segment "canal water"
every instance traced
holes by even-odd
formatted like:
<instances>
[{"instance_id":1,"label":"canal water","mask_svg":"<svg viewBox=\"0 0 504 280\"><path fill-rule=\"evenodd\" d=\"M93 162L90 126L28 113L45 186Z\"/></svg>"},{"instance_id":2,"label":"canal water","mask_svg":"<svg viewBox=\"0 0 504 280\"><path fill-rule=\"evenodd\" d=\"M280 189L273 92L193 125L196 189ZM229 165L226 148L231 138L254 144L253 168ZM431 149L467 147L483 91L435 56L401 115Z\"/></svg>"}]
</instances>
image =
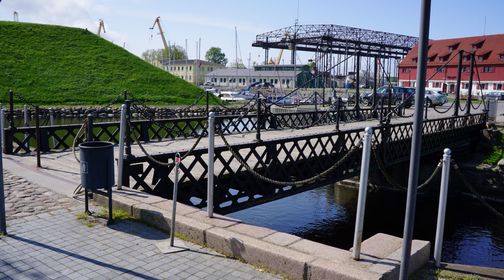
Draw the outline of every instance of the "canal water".
<instances>
[{"instance_id":1,"label":"canal water","mask_svg":"<svg viewBox=\"0 0 504 280\"><path fill-rule=\"evenodd\" d=\"M328 185L309 191L230 214L229 216L257 225L296 235L300 237L344 249L348 249L352 246L357 200L357 189L334 185ZM458 196L449 198L447 210L442 260L446 262L504 268L504 221L500 220L484 207L476 200ZM368 238L373 235L380 232L402 237L406 195L401 193L380 191L368 193L364 230L364 238ZM414 235L415 239L429 240L433 246L436 226L438 201L437 197L418 197Z\"/></svg>"}]
</instances>

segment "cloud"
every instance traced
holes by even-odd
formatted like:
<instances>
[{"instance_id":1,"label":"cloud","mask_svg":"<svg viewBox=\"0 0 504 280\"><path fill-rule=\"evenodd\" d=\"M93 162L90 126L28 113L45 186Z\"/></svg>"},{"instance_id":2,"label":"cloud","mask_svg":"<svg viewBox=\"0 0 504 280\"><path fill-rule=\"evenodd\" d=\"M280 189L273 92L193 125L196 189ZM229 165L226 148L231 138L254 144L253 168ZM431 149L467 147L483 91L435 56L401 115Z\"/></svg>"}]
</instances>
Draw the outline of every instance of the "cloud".
<instances>
[{"instance_id":1,"label":"cloud","mask_svg":"<svg viewBox=\"0 0 504 280\"><path fill-rule=\"evenodd\" d=\"M98 26L98 19L89 13L105 15L112 10L110 7L95 0L4 0L5 8L19 12L19 21L69 26L73 27L86 28L92 32L97 32ZM126 36L110 28L105 21L107 32L103 37L120 45L126 41Z\"/></svg>"}]
</instances>

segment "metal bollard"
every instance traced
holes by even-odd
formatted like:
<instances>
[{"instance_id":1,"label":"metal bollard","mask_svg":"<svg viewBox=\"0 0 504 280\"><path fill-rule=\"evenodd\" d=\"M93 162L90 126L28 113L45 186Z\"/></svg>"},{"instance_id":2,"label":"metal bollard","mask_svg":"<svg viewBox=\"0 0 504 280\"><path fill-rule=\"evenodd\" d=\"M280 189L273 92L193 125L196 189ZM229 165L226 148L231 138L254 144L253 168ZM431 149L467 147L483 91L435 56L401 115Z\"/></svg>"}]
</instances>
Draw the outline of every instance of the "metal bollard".
<instances>
[{"instance_id":1,"label":"metal bollard","mask_svg":"<svg viewBox=\"0 0 504 280\"><path fill-rule=\"evenodd\" d=\"M440 189L440 193L438 213L435 240L434 259L436 267L440 267L442 249L444 230L446 210L447 199L450 168L451 154L451 150L448 148L444 149L443 162L441 182Z\"/></svg>"},{"instance_id":2,"label":"metal bollard","mask_svg":"<svg viewBox=\"0 0 504 280\"><path fill-rule=\"evenodd\" d=\"M172 217L171 221L170 238L170 246L173 247L174 245L175 232L176 216L176 211L177 197L178 189L179 171L179 167L181 160L180 154L178 152L175 157L175 177L173 189L173 196Z\"/></svg>"},{"instance_id":3,"label":"metal bollard","mask_svg":"<svg viewBox=\"0 0 504 280\"><path fill-rule=\"evenodd\" d=\"M214 192L213 194L214 188L214 161L215 129L215 115L214 111L209 113L208 126L208 172L207 177L208 175L207 184L207 209L208 217L213 218L213 206Z\"/></svg>"},{"instance_id":4,"label":"metal bollard","mask_svg":"<svg viewBox=\"0 0 504 280\"><path fill-rule=\"evenodd\" d=\"M125 139L126 117L126 105L122 104L124 105L121 105L120 128L119 137L119 149L118 154L119 152L118 161L118 176L117 183L118 181L117 188L119 190L121 190L123 185L123 177L124 155Z\"/></svg>"},{"instance_id":5,"label":"metal bollard","mask_svg":"<svg viewBox=\"0 0 504 280\"><path fill-rule=\"evenodd\" d=\"M369 169L372 135L372 127L366 127L364 135L363 149L362 156L360 178L359 191L357 209L357 214L355 228L353 247L353 260L360 260L360 254L363 231L364 220L367 189Z\"/></svg>"}]
</instances>

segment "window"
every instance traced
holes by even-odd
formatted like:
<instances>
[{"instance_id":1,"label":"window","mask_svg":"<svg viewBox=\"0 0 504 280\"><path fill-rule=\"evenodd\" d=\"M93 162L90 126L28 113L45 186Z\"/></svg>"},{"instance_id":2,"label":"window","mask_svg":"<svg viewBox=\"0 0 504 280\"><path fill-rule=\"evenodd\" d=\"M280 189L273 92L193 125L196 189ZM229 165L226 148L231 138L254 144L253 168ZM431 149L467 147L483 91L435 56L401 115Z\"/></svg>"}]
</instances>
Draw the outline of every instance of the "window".
<instances>
[{"instance_id":1,"label":"window","mask_svg":"<svg viewBox=\"0 0 504 280\"><path fill-rule=\"evenodd\" d=\"M484 83L480 84L477 84L477 88L480 89L484 90L487 89L488 89L488 85Z\"/></svg>"},{"instance_id":2,"label":"window","mask_svg":"<svg viewBox=\"0 0 504 280\"><path fill-rule=\"evenodd\" d=\"M407 73L408 71L408 69L406 68L402 68L402 73Z\"/></svg>"},{"instance_id":3,"label":"window","mask_svg":"<svg viewBox=\"0 0 504 280\"><path fill-rule=\"evenodd\" d=\"M463 89L468 89L469 88L469 84L467 83L463 83Z\"/></svg>"},{"instance_id":4,"label":"window","mask_svg":"<svg viewBox=\"0 0 504 280\"><path fill-rule=\"evenodd\" d=\"M504 53L502 55L501 53L499 57L501 61L504 61Z\"/></svg>"},{"instance_id":5,"label":"window","mask_svg":"<svg viewBox=\"0 0 504 280\"><path fill-rule=\"evenodd\" d=\"M495 84L495 89L498 90L502 90L503 88L503 84Z\"/></svg>"},{"instance_id":6,"label":"window","mask_svg":"<svg viewBox=\"0 0 504 280\"><path fill-rule=\"evenodd\" d=\"M192 71L192 66L189 66L189 70Z\"/></svg>"},{"instance_id":7,"label":"window","mask_svg":"<svg viewBox=\"0 0 504 280\"><path fill-rule=\"evenodd\" d=\"M278 79L275 79L274 82L274 84L278 84Z\"/></svg>"},{"instance_id":8,"label":"window","mask_svg":"<svg viewBox=\"0 0 504 280\"><path fill-rule=\"evenodd\" d=\"M437 72L442 73L444 73L446 69L445 67L438 67L437 70Z\"/></svg>"},{"instance_id":9,"label":"window","mask_svg":"<svg viewBox=\"0 0 504 280\"><path fill-rule=\"evenodd\" d=\"M463 66L462 68L462 72L469 72L470 68L466 66Z\"/></svg>"},{"instance_id":10,"label":"window","mask_svg":"<svg viewBox=\"0 0 504 280\"><path fill-rule=\"evenodd\" d=\"M486 73L490 73L494 72L494 68L490 66L484 66L483 69L483 71L481 72Z\"/></svg>"}]
</instances>

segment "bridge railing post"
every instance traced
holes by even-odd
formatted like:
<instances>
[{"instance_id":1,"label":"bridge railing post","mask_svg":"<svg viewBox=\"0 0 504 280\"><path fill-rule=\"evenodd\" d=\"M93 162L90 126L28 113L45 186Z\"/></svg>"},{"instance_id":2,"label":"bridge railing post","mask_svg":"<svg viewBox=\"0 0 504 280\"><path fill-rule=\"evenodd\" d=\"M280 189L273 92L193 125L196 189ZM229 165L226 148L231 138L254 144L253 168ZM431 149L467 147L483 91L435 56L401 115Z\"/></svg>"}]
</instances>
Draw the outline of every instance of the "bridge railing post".
<instances>
[{"instance_id":1,"label":"bridge railing post","mask_svg":"<svg viewBox=\"0 0 504 280\"><path fill-rule=\"evenodd\" d=\"M118 176L117 183L118 181L117 188L118 190L122 189L123 184L124 168L124 158L125 140L126 118L126 105L122 104L124 105L121 105L120 125L119 136L118 167Z\"/></svg>"},{"instance_id":2,"label":"bridge railing post","mask_svg":"<svg viewBox=\"0 0 504 280\"><path fill-rule=\"evenodd\" d=\"M125 153L127 158L132 157L131 148L132 133L131 133L134 128L130 126L131 122L131 104L130 100L125 100L126 112L126 116L125 137ZM127 97L127 92L125 92L125 97Z\"/></svg>"},{"instance_id":3,"label":"bridge railing post","mask_svg":"<svg viewBox=\"0 0 504 280\"><path fill-rule=\"evenodd\" d=\"M440 267L442 248L443 240L446 209L448 191L449 179L450 168L451 154L451 150L447 148L444 151L442 165L443 163L440 191L439 206L438 211L436 232L435 239L434 259L436 267Z\"/></svg>"},{"instance_id":4,"label":"bridge railing post","mask_svg":"<svg viewBox=\"0 0 504 280\"><path fill-rule=\"evenodd\" d=\"M475 57L474 53L471 53L470 58L470 69L469 84L466 108L466 115L470 115L471 113L472 93L473 82L474 74L474 61Z\"/></svg>"},{"instance_id":5,"label":"bridge railing post","mask_svg":"<svg viewBox=\"0 0 504 280\"><path fill-rule=\"evenodd\" d=\"M261 94L258 90L257 97L257 111L256 134L256 141L260 142L261 140Z\"/></svg>"},{"instance_id":6,"label":"bridge railing post","mask_svg":"<svg viewBox=\"0 0 504 280\"><path fill-rule=\"evenodd\" d=\"M364 220L367 191L371 147L372 137L372 127L366 127L365 131L364 136L360 174L360 179L358 199L356 219L354 238L353 247L353 260L360 260L360 254L363 231Z\"/></svg>"},{"instance_id":7,"label":"bridge railing post","mask_svg":"<svg viewBox=\"0 0 504 280\"><path fill-rule=\"evenodd\" d=\"M426 98L424 105L424 119L428 119L428 113L429 103Z\"/></svg>"},{"instance_id":8,"label":"bridge railing post","mask_svg":"<svg viewBox=\"0 0 504 280\"><path fill-rule=\"evenodd\" d=\"M207 184L207 211L208 217L212 218L213 216L214 182L214 162L215 130L215 113L210 111L208 121L208 159L207 163L208 167L207 177L208 175Z\"/></svg>"}]
</instances>

